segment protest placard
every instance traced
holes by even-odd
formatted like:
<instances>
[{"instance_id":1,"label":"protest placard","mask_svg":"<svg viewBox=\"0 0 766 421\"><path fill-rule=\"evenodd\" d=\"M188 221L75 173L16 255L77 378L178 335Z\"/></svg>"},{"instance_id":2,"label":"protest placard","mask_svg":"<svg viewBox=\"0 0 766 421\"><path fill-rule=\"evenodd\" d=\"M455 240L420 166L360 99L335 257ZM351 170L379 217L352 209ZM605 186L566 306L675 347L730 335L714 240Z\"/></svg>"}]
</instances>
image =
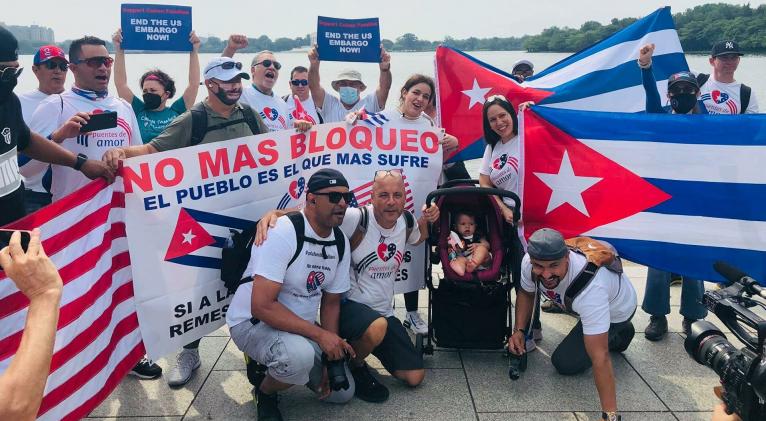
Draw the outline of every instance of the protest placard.
<instances>
[{"instance_id":1,"label":"protest placard","mask_svg":"<svg viewBox=\"0 0 766 421\"><path fill-rule=\"evenodd\" d=\"M192 28L192 18L191 7L170 5L140 4L121 4L121 26L123 38L121 47L126 50L184 51L192 51L192 46L189 39Z\"/></svg>"},{"instance_id":2,"label":"protest placard","mask_svg":"<svg viewBox=\"0 0 766 421\"><path fill-rule=\"evenodd\" d=\"M380 30L378 18L356 19L342 19L319 16L317 27L317 46L320 59L324 61L370 62L380 62Z\"/></svg>"}]
</instances>

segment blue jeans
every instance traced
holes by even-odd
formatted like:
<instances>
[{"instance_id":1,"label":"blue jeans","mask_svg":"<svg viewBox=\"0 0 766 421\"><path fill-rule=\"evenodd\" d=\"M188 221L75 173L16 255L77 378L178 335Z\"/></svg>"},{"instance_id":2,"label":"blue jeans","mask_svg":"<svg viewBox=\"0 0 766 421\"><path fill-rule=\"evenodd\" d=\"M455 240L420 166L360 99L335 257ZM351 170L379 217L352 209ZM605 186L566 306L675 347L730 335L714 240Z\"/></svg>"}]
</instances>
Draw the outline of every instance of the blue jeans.
<instances>
[{"instance_id":1,"label":"blue jeans","mask_svg":"<svg viewBox=\"0 0 766 421\"><path fill-rule=\"evenodd\" d=\"M659 316L670 314L670 289L671 273L649 267L648 268L645 296L642 305L642 309L650 315ZM680 312L685 318L696 320L704 318L707 314L707 309L702 303L704 292L704 281L684 277L682 287L682 291Z\"/></svg>"}]
</instances>

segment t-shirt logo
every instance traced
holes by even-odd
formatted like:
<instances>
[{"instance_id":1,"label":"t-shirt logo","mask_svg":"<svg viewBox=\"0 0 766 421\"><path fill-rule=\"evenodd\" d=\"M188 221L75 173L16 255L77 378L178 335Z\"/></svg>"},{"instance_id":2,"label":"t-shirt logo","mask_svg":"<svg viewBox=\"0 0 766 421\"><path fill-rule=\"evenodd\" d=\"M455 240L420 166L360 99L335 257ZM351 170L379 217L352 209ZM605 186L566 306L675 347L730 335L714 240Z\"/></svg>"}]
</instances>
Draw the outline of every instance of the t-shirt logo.
<instances>
[{"instance_id":1,"label":"t-shirt logo","mask_svg":"<svg viewBox=\"0 0 766 421\"><path fill-rule=\"evenodd\" d=\"M311 271L307 279L306 287L308 292L312 292L318 289L325 280L325 274L320 271Z\"/></svg>"},{"instance_id":2,"label":"t-shirt logo","mask_svg":"<svg viewBox=\"0 0 766 421\"><path fill-rule=\"evenodd\" d=\"M544 288L543 287L544 294L547 298L558 304L562 304L562 300L560 294L553 290L548 290Z\"/></svg>"},{"instance_id":3,"label":"t-shirt logo","mask_svg":"<svg viewBox=\"0 0 766 421\"><path fill-rule=\"evenodd\" d=\"M305 181L304 177L301 177L297 180L293 180L290 184L289 188L289 192L290 196L294 199L298 199L300 197L304 190L305 185Z\"/></svg>"},{"instance_id":4,"label":"t-shirt logo","mask_svg":"<svg viewBox=\"0 0 766 421\"><path fill-rule=\"evenodd\" d=\"M11 144L11 133L10 128L6 127L1 131L4 140L6 144Z\"/></svg>"},{"instance_id":5,"label":"t-shirt logo","mask_svg":"<svg viewBox=\"0 0 766 421\"><path fill-rule=\"evenodd\" d=\"M725 102L729 99L729 95L727 93L719 91L720 90L714 90L711 92L711 96L713 100L716 104L720 104Z\"/></svg>"},{"instance_id":6,"label":"t-shirt logo","mask_svg":"<svg viewBox=\"0 0 766 421\"><path fill-rule=\"evenodd\" d=\"M492 167L497 170L501 169L505 166L507 158L507 154L503 154L493 162Z\"/></svg>"},{"instance_id":7,"label":"t-shirt logo","mask_svg":"<svg viewBox=\"0 0 766 421\"><path fill-rule=\"evenodd\" d=\"M279 116L278 110L270 107L264 107L263 112L265 116L269 119L273 121L277 120Z\"/></svg>"},{"instance_id":8,"label":"t-shirt logo","mask_svg":"<svg viewBox=\"0 0 766 421\"><path fill-rule=\"evenodd\" d=\"M384 261L387 261L396 254L396 243L385 244L387 243L379 243L377 250L377 254L379 258Z\"/></svg>"}]
</instances>

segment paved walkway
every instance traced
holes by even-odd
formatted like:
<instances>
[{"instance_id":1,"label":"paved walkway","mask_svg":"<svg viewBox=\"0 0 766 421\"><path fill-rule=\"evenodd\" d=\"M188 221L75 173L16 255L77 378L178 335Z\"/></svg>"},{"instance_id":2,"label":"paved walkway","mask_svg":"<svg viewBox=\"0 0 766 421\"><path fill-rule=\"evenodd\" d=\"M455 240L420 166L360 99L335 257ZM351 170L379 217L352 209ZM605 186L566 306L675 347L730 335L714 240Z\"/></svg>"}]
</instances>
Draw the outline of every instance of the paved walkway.
<instances>
[{"instance_id":1,"label":"paved walkway","mask_svg":"<svg viewBox=\"0 0 766 421\"><path fill-rule=\"evenodd\" d=\"M420 387L411 390L389 377L374 358L369 358L369 364L378 369L382 380L391 390L391 398L385 404L371 404L355 399L343 406L321 403L305 388L296 387L283 394L280 405L286 420L391 420L414 419L457 420L600 420L600 408L591 371L570 378L557 375L550 361L551 352L576 322L571 316L544 314L542 318L544 337L537 350L530 354L529 369L514 383L507 376L507 359L499 352L437 349L433 356L426 356L427 377ZM201 349L202 365L190 383L179 389L170 389L164 380L139 380L133 377L127 377L105 402L90 414L91 419L176 420L254 420L256 416L241 354L229 337L225 327L202 340ZM696 363L685 353L678 306L673 306L669 321L670 334L661 342L651 342L644 339L643 332L649 317L639 309L633 319L638 334L625 354L611 354L617 380L618 402L624 420L710 420L710 410L716 401L711 388L719 382L711 370ZM636 287L641 303L646 272L645 266L627 265L626 271ZM671 303L680 303L680 287L673 286ZM164 370L169 370L169 359L158 361ZM425 314L426 294L421 292L420 302ZM712 314L708 319L724 328ZM404 308L400 295L397 299L397 307Z\"/></svg>"}]
</instances>

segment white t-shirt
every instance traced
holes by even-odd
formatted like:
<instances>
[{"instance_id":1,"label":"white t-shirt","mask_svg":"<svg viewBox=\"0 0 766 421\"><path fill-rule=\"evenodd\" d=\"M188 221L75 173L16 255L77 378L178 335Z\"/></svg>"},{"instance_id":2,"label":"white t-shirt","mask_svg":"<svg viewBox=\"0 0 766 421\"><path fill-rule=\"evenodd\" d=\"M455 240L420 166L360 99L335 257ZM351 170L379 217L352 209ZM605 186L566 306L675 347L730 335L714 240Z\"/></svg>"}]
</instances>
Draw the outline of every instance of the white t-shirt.
<instances>
[{"instance_id":1,"label":"white t-shirt","mask_svg":"<svg viewBox=\"0 0 766 421\"><path fill-rule=\"evenodd\" d=\"M631 283L625 274L619 275L601 267L589 284L574 300L572 304L572 309L579 314L583 325L583 332L587 335L595 335L604 333L608 331L611 323L623 322L629 319L636 309L637 301L636 293ZM566 276L555 289L550 290L539 284L543 295L549 298L557 305L563 308L565 291L587 262L585 256L569 251L569 264ZM521 270L521 287L528 292L535 292L535 282L532 277L532 266L529 255L525 255L522 261Z\"/></svg>"},{"instance_id":2,"label":"white t-shirt","mask_svg":"<svg viewBox=\"0 0 766 421\"><path fill-rule=\"evenodd\" d=\"M377 89L376 91L362 98L350 109L346 109L338 97L326 91L324 98L324 102L322 106L319 110L323 118L325 123L328 123L344 121L347 114L351 112L356 111L364 107L367 112L377 112L382 110L384 108L378 103L377 96Z\"/></svg>"},{"instance_id":3,"label":"white t-shirt","mask_svg":"<svg viewBox=\"0 0 766 421\"><path fill-rule=\"evenodd\" d=\"M85 98L69 90L59 95L51 95L41 103L35 112L29 125L30 129L44 136L48 136L62 125L77 112L96 113L110 111L116 111L118 116L116 128L83 133L73 138L66 139L59 145L76 154L83 153L91 159L100 159L107 150L119 147L143 144L138 124L134 113L130 105L124 100L110 95L104 98L93 100ZM80 172L68 167L53 165L51 193L54 202L85 185L91 181Z\"/></svg>"},{"instance_id":4,"label":"white t-shirt","mask_svg":"<svg viewBox=\"0 0 766 421\"><path fill-rule=\"evenodd\" d=\"M520 142L519 137L517 136L505 143L498 141L495 145L494 149L489 145L486 146L479 174L488 175L494 187L519 194L519 184ZM504 203L511 207L515 207L515 201L509 198L503 198Z\"/></svg>"},{"instance_id":5,"label":"white t-shirt","mask_svg":"<svg viewBox=\"0 0 766 421\"><path fill-rule=\"evenodd\" d=\"M741 109L741 102L740 95L741 83L737 82L729 83L720 82L714 79L714 75L711 74L709 79L700 87L701 95L700 99L704 104L709 114L739 114ZM748 107L746 111L747 114L758 113L758 105L755 92L751 92L751 94Z\"/></svg>"},{"instance_id":6,"label":"white t-shirt","mask_svg":"<svg viewBox=\"0 0 766 421\"><path fill-rule=\"evenodd\" d=\"M24 178L25 188L37 192L47 193L47 190L43 187L42 180L46 173L50 168L50 164L31 159L23 165L19 167L19 171ZM38 89L36 89L18 96L21 104L23 117L26 123L30 123L33 115L40 103L49 96Z\"/></svg>"},{"instance_id":7,"label":"white t-shirt","mask_svg":"<svg viewBox=\"0 0 766 421\"><path fill-rule=\"evenodd\" d=\"M258 113L270 131L276 131L285 130L294 126L286 104L280 97L273 94L267 95L258 91L253 85L243 86L242 94L238 102L248 105Z\"/></svg>"},{"instance_id":8,"label":"white t-shirt","mask_svg":"<svg viewBox=\"0 0 766 421\"><path fill-rule=\"evenodd\" d=\"M349 299L366 305L386 317L393 316L392 302L394 295L394 287L398 269L404 258L406 244L416 244L420 239L420 233L416 224L412 229L409 238L405 238L407 234L406 216L401 215L393 228L387 229L381 227L377 222L373 214L372 205L368 205L368 224L367 231L358 246L351 254L352 262L350 273L351 287L346 295ZM341 226L342 231L350 238L359 224L361 216L361 210L357 208L348 208Z\"/></svg>"},{"instance_id":9,"label":"white t-shirt","mask_svg":"<svg viewBox=\"0 0 766 421\"><path fill-rule=\"evenodd\" d=\"M306 112L310 118L299 118L294 112L296 108L295 97L291 94L287 96L286 104L288 112L293 119L301 119L306 120L314 124L320 124L318 113L313 100L310 96L306 101L302 101L301 104Z\"/></svg>"},{"instance_id":10,"label":"white t-shirt","mask_svg":"<svg viewBox=\"0 0 766 421\"><path fill-rule=\"evenodd\" d=\"M289 267L287 266L297 247L296 232L293 224L286 215L278 219L275 227L269 231L268 239L259 247L253 247L250 260L244 273L246 277L262 276L269 280L282 284L277 300L299 317L310 322L315 322L323 291L339 294L349 290L350 245L344 235L345 247L343 259L339 264L337 249L333 246L326 246L325 251L329 259L322 258L322 245L314 244L304 241L302 252ZM226 319L229 326L234 326L252 317L251 307L252 281L238 287L227 311ZM304 235L322 241L331 241L335 239L333 231L325 238L318 236L304 216L305 228Z\"/></svg>"}]
</instances>

